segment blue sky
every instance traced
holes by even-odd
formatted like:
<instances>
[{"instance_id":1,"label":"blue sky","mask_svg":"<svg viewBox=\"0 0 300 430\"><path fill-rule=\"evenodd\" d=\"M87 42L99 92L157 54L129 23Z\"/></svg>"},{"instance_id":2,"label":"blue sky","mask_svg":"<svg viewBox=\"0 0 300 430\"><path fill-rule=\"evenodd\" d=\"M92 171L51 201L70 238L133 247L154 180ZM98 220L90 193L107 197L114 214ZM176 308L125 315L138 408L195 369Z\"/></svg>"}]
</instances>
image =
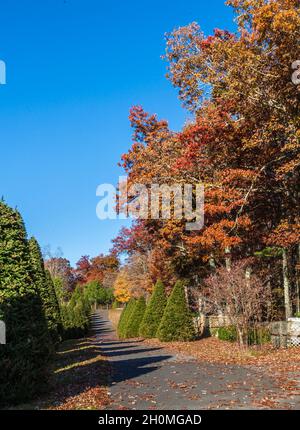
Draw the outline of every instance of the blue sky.
<instances>
[{"instance_id":1,"label":"blue sky","mask_svg":"<svg viewBox=\"0 0 300 430\"><path fill-rule=\"evenodd\" d=\"M208 35L215 27L233 29L232 10L224 5L224 0L198 1L157 0L147 1L57 0L2 0L0 19L0 59L5 61L7 66L7 85L0 87L0 193L10 205L18 207L24 217L29 234L36 236L42 247L51 244L53 250L60 247L73 264L83 255L96 255L109 250L111 241L122 225L121 221L99 221L96 216L96 187L102 183L116 183L122 171L117 165L121 155L129 148L131 132L128 120L128 109L135 104L142 104L145 109L169 120L172 128L179 129L184 122L186 115L177 98L177 92L165 78L166 64L160 58L164 51L164 33L196 20Z\"/></svg>"}]
</instances>

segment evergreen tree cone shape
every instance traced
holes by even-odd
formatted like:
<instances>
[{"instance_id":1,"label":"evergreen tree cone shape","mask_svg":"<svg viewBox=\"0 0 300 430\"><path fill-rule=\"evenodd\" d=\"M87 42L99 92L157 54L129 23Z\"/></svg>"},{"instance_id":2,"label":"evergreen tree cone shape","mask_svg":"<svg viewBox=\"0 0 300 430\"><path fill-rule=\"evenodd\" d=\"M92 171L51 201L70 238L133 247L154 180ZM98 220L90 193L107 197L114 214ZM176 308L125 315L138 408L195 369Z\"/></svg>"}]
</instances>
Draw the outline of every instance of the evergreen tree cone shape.
<instances>
[{"instance_id":1,"label":"evergreen tree cone shape","mask_svg":"<svg viewBox=\"0 0 300 430\"><path fill-rule=\"evenodd\" d=\"M50 336L54 345L60 342L60 332L61 324L59 307L54 286L50 274L45 272L43 257L38 243L34 237L29 240L29 248L33 272L32 276L43 304L43 310L45 315Z\"/></svg>"},{"instance_id":2,"label":"evergreen tree cone shape","mask_svg":"<svg viewBox=\"0 0 300 430\"><path fill-rule=\"evenodd\" d=\"M135 305L128 321L128 324L125 330L125 338L129 339L130 338L135 338L139 336L139 331L141 323L145 313L146 307L146 302L144 297L140 297L137 301Z\"/></svg>"},{"instance_id":3,"label":"evergreen tree cone shape","mask_svg":"<svg viewBox=\"0 0 300 430\"><path fill-rule=\"evenodd\" d=\"M117 330L118 335L120 339L124 339L125 338L125 334L130 317L133 311L136 304L136 299L132 298L127 304L122 313L119 322Z\"/></svg>"},{"instance_id":4,"label":"evergreen tree cone shape","mask_svg":"<svg viewBox=\"0 0 300 430\"><path fill-rule=\"evenodd\" d=\"M46 279L46 280L48 284L48 289L50 293L51 301L53 305L54 315L53 313L53 318L55 322L56 329L54 335L57 333L57 341L60 342L62 341L63 331L63 325L59 299L56 292L56 288L53 280L49 271L45 269Z\"/></svg>"},{"instance_id":5,"label":"evergreen tree cone shape","mask_svg":"<svg viewBox=\"0 0 300 430\"><path fill-rule=\"evenodd\" d=\"M42 302L32 278L32 269L28 244L24 224L19 213L0 201L0 320L4 321L6 325L7 342L6 346L0 346L0 405L12 404L30 399L44 388L47 381L47 370L52 350L45 317L43 311Z\"/></svg>"},{"instance_id":6,"label":"evergreen tree cone shape","mask_svg":"<svg viewBox=\"0 0 300 430\"><path fill-rule=\"evenodd\" d=\"M191 314L188 308L186 299L184 286L182 282L178 281L175 285L173 290L168 300L166 308L157 332L158 339L165 342L178 341L189 341L195 339L195 330Z\"/></svg>"},{"instance_id":7,"label":"evergreen tree cone shape","mask_svg":"<svg viewBox=\"0 0 300 430\"><path fill-rule=\"evenodd\" d=\"M155 286L151 297L146 309L140 328L139 333L141 337L148 338L154 338L155 336L164 313L167 301L164 284L160 281L158 281Z\"/></svg>"},{"instance_id":8,"label":"evergreen tree cone shape","mask_svg":"<svg viewBox=\"0 0 300 430\"><path fill-rule=\"evenodd\" d=\"M84 292L81 287L76 287L69 302L66 307L67 313L67 322L68 326L66 327L65 338L78 338L82 337L87 334L90 324L91 305L88 300L84 295Z\"/></svg>"}]
</instances>

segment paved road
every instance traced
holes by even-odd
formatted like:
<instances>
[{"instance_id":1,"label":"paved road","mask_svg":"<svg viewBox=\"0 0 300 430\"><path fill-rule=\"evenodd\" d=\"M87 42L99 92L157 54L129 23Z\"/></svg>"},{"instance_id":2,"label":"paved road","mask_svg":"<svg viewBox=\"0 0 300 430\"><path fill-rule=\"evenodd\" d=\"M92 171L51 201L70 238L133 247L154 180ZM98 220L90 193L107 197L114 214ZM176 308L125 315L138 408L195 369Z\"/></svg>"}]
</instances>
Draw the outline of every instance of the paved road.
<instances>
[{"instance_id":1,"label":"paved road","mask_svg":"<svg viewBox=\"0 0 300 430\"><path fill-rule=\"evenodd\" d=\"M111 363L112 370L110 391L112 402L110 409L132 409L143 410L156 409L167 410L230 409L255 409L262 408L260 403L261 399L274 396L278 397L280 393L274 380L249 366L225 365L200 362L191 357L179 355L174 355L161 348L150 347L138 341L119 341L111 324L107 319L104 311L94 316L94 328L98 333L98 339L101 343L101 350ZM299 409L299 405L290 402L290 407ZM285 407L283 403L280 407Z\"/></svg>"}]
</instances>

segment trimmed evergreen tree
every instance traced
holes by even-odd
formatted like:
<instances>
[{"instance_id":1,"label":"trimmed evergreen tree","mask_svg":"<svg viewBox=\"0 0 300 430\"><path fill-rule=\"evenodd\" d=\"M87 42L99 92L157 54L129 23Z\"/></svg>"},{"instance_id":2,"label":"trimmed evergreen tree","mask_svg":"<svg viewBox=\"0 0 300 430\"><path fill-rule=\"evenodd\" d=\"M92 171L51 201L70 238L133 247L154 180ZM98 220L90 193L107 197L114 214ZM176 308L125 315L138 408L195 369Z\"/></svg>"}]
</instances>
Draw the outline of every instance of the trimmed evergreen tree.
<instances>
[{"instance_id":1,"label":"trimmed evergreen tree","mask_svg":"<svg viewBox=\"0 0 300 430\"><path fill-rule=\"evenodd\" d=\"M145 313L146 307L146 302L144 297L140 297L137 301L129 318L127 326L125 330L125 338L135 338L139 336L139 331L142 320Z\"/></svg>"},{"instance_id":2,"label":"trimmed evergreen tree","mask_svg":"<svg viewBox=\"0 0 300 430\"><path fill-rule=\"evenodd\" d=\"M57 278L52 278L52 280L54 287L55 293L60 307L62 303L65 303L69 301L72 295L72 291L66 288L65 284L63 279L59 277L55 277Z\"/></svg>"},{"instance_id":3,"label":"trimmed evergreen tree","mask_svg":"<svg viewBox=\"0 0 300 430\"><path fill-rule=\"evenodd\" d=\"M186 298L184 284L179 280L175 285L171 294L168 300L166 308L157 332L157 336L160 340L165 342L178 341L187 341L195 339L195 330L191 314L189 310Z\"/></svg>"},{"instance_id":4,"label":"trimmed evergreen tree","mask_svg":"<svg viewBox=\"0 0 300 430\"><path fill-rule=\"evenodd\" d=\"M32 277L32 269L28 244L25 227L19 212L8 207L2 200L0 206L0 319L5 322L7 334L7 345L0 347L0 404L14 403L32 398L36 394L44 387L47 380L47 369L52 351L52 344L48 332L47 325L42 306L42 302Z\"/></svg>"},{"instance_id":5,"label":"trimmed evergreen tree","mask_svg":"<svg viewBox=\"0 0 300 430\"><path fill-rule=\"evenodd\" d=\"M140 328L139 333L141 337L148 338L154 338L155 336L164 313L167 302L167 299L164 285L161 281L157 281L153 292L149 302L146 309Z\"/></svg>"},{"instance_id":6,"label":"trimmed evergreen tree","mask_svg":"<svg viewBox=\"0 0 300 430\"><path fill-rule=\"evenodd\" d=\"M29 241L29 247L32 266L32 276L42 301L43 309L46 319L49 332L50 335L54 344L57 344L60 340L61 323L59 306L55 291L54 285L51 278L50 273L46 273L44 266L44 263L40 247L36 239L32 237Z\"/></svg>"},{"instance_id":7,"label":"trimmed evergreen tree","mask_svg":"<svg viewBox=\"0 0 300 430\"><path fill-rule=\"evenodd\" d=\"M136 299L132 298L131 298L124 309L121 315L118 326L117 332L120 339L124 339L128 323L131 315L133 311L136 304Z\"/></svg>"},{"instance_id":8,"label":"trimmed evergreen tree","mask_svg":"<svg viewBox=\"0 0 300 430\"><path fill-rule=\"evenodd\" d=\"M77 286L73 292L66 290L63 280L59 278L55 278L52 282L54 286L55 293L58 301L62 326L61 334L64 340L81 338L87 334L90 324L91 306L92 302L85 289L81 286Z\"/></svg>"},{"instance_id":9,"label":"trimmed evergreen tree","mask_svg":"<svg viewBox=\"0 0 300 430\"><path fill-rule=\"evenodd\" d=\"M53 303L54 314L54 318L55 318L58 336L58 339L59 343L62 339L63 331L63 326L61 313L59 300L57 295L56 292L56 288L53 280L49 271L45 269L46 279L46 280L49 286L48 288L50 293L51 298L51 302Z\"/></svg>"},{"instance_id":10,"label":"trimmed evergreen tree","mask_svg":"<svg viewBox=\"0 0 300 430\"><path fill-rule=\"evenodd\" d=\"M82 337L87 334L89 327L90 323L90 319L91 307L89 300L85 296L82 287L78 286L73 293L71 297L70 301L62 306L62 314L64 325L64 338L69 339L73 338L73 339Z\"/></svg>"}]
</instances>

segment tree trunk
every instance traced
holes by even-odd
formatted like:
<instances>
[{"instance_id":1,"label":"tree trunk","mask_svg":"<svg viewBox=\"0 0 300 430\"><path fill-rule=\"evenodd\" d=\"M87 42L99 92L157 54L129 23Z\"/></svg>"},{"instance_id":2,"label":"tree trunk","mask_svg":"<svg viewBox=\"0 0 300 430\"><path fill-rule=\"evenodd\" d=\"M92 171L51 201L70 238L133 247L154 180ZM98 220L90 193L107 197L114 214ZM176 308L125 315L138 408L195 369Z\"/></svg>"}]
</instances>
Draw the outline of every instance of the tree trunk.
<instances>
[{"instance_id":1,"label":"tree trunk","mask_svg":"<svg viewBox=\"0 0 300 430\"><path fill-rule=\"evenodd\" d=\"M290 291L290 281L289 277L288 258L288 254L287 249L283 248L282 263L283 261L283 275L284 295L284 302L286 319L290 318L291 316L291 312Z\"/></svg>"},{"instance_id":2,"label":"tree trunk","mask_svg":"<svg viewBox=\"0 0 300 430\"><path fill-rule=\"evenodd\" d=\"M251 278L251 267L247 267L245 272L245 276L247 285L247 287L249 287Z\"/></svg>"},{"instance_id":3,"label":"tree trunk","mask_svg":"<svg viewBox=\"0 0 300 430\"><path fill-rule=\"evenodd\" d=\"M296 311L298 315L300 312L300 243L297 248L298 249L298 253L296 261L297 261L296 266Z\"/></svg>"},{"instance_id":4,"label":"tree trunk","mask_svg":"<svg viewBox=\"0 0 300 430\"><path fill-rule=\"evenodd\" d=\"M227 271L230 271L231 269L231 249L228 247L226 247L225 250L225 262Z\"/></svg>"},{"instance_id":5,"label":"tree trunk","mask_svg":"<svg viewBox=\"0 0 300 430\"><path fill-rule=\"evenodd\" d=\"M216 267L215 260L213 255L211 255L209 259L209 264L213 272L214 270L215 272Z\"/></svg>"},{"instance_id":6,"label":"tree trunk","mask_svg":"<svg viewBox=\"0 0 300 430\"><path fill-rule=\"evenodd\" d=\"M268 300L267 305L267 319L269 322L272 318L272 294L271 292L270 300ZM270 292L272 291L271 279L269 279L267 283L267 286ZM267 266L268 268L268 272L270 275L271 271L271 265L270 262Z\"/></svg>"},{"instance_id":7,"label":"tree trunk","mask_svg":"<svg viewBox=\"0 0 300 430\"><path fill-rule=\"evenodd\" d=\"M243 329L237 326L237 330L239 343L240 347L243 348L247 347L247 343Z\"/></svg>"},{"instance_id":8,"label":"tree trunk","mask_svg":"<svg viewBox=\"0 0 300 430\"><path fill-rule=\"evenodd\" d=\"M186 301L188 308L189 306L189 296L188 287L186 286L184 286L184 289Z\"/></svg>"}]
</instances>

